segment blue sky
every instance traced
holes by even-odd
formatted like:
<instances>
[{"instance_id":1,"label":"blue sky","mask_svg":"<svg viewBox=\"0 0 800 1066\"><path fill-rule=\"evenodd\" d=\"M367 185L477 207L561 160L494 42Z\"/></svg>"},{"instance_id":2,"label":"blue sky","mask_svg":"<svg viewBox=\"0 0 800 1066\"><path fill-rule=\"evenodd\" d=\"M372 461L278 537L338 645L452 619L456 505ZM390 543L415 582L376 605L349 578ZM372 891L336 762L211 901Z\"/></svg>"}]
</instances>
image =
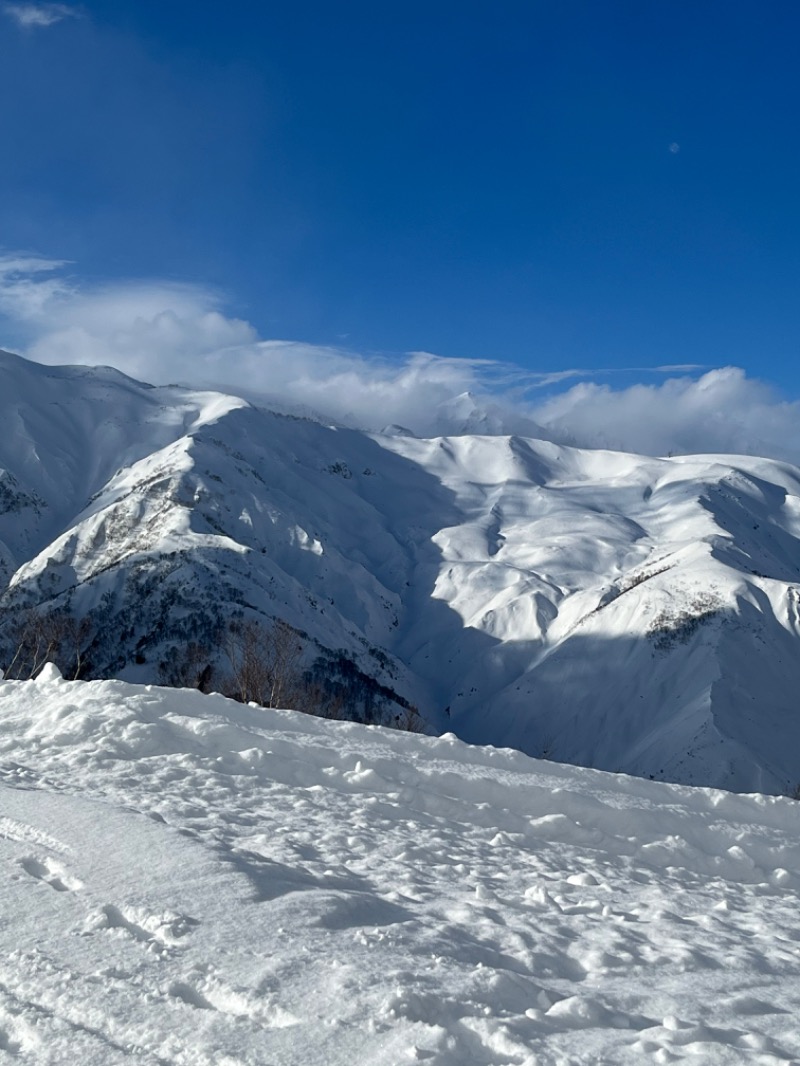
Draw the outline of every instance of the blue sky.
<instances>
[{"instance_id":1,"label":"blue sky","mask_svg":"<svg viewBox=\"0 0 800 1066\"><path fill-rule=\"evenodd\" d=\"M250 333L234 330L227 339L280 338L402 359L403 352L422 350L447 358L493 359L541 374L577 367L617 388L650 380L645 369L669 364L736 365L793 399L799 396L800 314L800 6L792 0L771 3L664 0L591 2L407 3L199 4L176 0L89 0L81 5L26 3L5 3L0 28L0 136L6 149L0 169L0 246L9 255L28 253L68 263L70 285L97 292L165 283L165 293L195 291L204 310L248 323ZM24 348L25 331L11 316L6 323L7 342Z\"/></svg>"}]
</instances>

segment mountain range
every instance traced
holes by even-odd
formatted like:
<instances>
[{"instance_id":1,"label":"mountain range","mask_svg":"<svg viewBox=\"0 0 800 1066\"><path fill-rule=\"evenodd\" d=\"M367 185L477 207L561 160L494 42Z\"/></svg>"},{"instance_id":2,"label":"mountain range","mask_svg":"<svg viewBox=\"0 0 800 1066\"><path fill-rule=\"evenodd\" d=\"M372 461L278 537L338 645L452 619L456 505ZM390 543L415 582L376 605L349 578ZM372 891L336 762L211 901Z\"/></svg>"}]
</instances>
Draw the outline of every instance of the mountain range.
<instances>
[{"instance_id":1,"label":"mountain range","mask_svg":"<svg viewBox=\"0 0 800 1066\"><path fill-rule=\"evenodd\" d=\"M10 669L26 620L39 616L76 619L81 676L189 684L187 650L205 663L211 688L225 676L225 636L250 622L286 622L301 644L307 675L348 684L354 717L387 723L416 707L430 732L452 731L469 742L513 747L535 756L669 781L746 791L785 792L800 782L800 470L784 462L734 455L652 457L567 447L532 437L503 434L491 418L482 421L467 396L465 433L422 440L396 426L377 435L263 409L234 396L138 383L112 368L48 367L2 352L0 403L0 665Z\"/></svg>"}]
</instances>

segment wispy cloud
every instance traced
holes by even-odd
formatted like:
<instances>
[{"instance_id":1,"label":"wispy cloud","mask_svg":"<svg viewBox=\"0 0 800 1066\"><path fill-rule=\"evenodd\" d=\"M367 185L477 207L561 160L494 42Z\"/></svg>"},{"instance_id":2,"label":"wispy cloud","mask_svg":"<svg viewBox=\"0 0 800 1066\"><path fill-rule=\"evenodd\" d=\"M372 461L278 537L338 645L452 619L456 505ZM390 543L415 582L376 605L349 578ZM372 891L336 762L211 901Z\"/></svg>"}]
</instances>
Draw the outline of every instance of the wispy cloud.
<instances>
[{"instance_id":1,"label":"wispy cloud","mask_svg":"<svg viewBox=\"0 0 800 1066\"><path fill-rule=\"evenodd\" d=\"M47 259L37 255L15 254L0 255L0 312L13 322L34 321L52 313L59 298L67 298L74 293L69 284L58 272L67 265L66 261Z\"/></svg>"},{"instance_id":2,"label":"wispy cloud","mask_svg":"<svg viewBox=\"0 0 800 1066\"><path fill-rule=\"evenodd\" d=\"M60 3L5 3L3 7L4 12L21 26L25 28L48 27L66 19L81 17L79 9Z\"/></svg>"},{"instance_id":3,"label":"wispy cloud","mask_svg":"<svg viewBox=\"0 0 800 1066\"><path fill-rule=\"evenodd\" d=\"M645 366L602 368L573 368L556 371L534 372L524 372L527 379L526 387L532 389L546 388L569 380L632 374L655 375L671 374L678 372L691 373L709 368L705 364L679 364L652 367Z\"/></svg>"},{"instance_id":4,"label":"wispy cloud","mask_svg":"<svg viewBox=\"0 0 800 1066\"><path fill-rule=\"evenodd\" d=\"M286 409L315 413L339 423L377 431L394 422L420 435L471 432L536 434L561 443L626 450L652 454L710 452L761 454L800 463L800 403L787 401L737 367L713 368L683 364L624 370L639 379L633 386L613 387L618 370L603 372L578 369L532 372L502 361L447 358L417 351L396 359L362 354L340 346L321 346L294 341L261 339L251 323L227 314L220 294L203 286L154 280L89 285L67 274L69 264L35 255L0 255L0 343L43 363L111 364L139 379L217 387Z\"/></svg>"}]
</instances>

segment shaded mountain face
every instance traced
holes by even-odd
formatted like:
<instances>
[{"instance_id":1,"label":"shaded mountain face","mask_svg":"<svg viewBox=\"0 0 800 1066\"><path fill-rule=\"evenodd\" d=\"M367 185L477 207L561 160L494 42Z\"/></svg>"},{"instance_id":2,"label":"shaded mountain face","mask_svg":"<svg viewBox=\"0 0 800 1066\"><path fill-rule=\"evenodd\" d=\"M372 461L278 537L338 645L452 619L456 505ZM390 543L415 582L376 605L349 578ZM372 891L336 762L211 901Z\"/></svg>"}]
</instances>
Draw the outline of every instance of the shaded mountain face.
<instances>
[{"instance_id":1,"label":"shaded mountain face","mask_svg":"<svg viewBox=\"0 0 800 1066\"><path fill-rule=\"evenodd\" d=\"M221 675L229 626L251 619L283 619L301 636L307 666L349 672L383 694L377 718L413 702L434 730L452 730L469 741L518 747L530 754L668 780L745 790L782 791L800 781L800 480L796 468L769 460L729 456L656 458L568 448L523 437L465 435L424 441L404 434L370 435L264 411L222 394L145 386L107 368L44 367L6 354L0 357L0 573L4 663L11 661L20 620L29 610L86 620L79 637L84 674L153 682L175 674L190 646Z\"/></svg>"}]
</instances>

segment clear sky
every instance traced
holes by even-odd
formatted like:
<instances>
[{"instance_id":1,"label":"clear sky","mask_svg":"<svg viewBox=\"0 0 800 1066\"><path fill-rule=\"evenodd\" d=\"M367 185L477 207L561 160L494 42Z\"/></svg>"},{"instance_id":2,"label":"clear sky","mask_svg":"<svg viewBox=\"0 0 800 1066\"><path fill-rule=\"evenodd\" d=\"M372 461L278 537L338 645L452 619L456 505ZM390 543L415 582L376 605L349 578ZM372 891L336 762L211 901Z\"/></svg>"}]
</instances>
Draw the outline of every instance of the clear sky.
<instances>
[{"instance_id":1,"label":"clear sky","mask_svg":"<svg viewBox=\"0 0 800 1066\"><path fill-rule=\"evenodd\" d=\"M97 288L151 278L211 294L227 316L249 322L253 335L393 355L421 349L445 357L503 360L538 373L617 368L616 382L630 384L648 368L665 364L736 365L778 387L789 400L800 396L800 10L797 0L528 0L524 2L301 2L150 0L88 0L80 6L21 2L0 4L0 139L0 247L65 261L82 285Z\"/></svg>"}]
</instances>

